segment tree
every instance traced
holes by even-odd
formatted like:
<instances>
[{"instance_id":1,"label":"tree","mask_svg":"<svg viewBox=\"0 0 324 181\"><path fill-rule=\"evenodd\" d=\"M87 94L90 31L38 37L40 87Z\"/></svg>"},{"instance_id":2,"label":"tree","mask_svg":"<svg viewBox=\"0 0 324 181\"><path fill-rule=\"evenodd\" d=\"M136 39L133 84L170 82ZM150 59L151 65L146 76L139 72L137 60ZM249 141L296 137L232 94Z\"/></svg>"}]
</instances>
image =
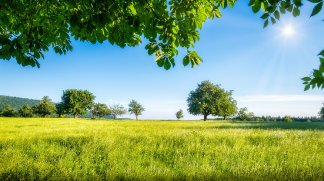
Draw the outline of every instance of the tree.
<instances>
[{"instance_id":1,"label":"tree","mask_svg":"<svg viewBox=\"0 0 324 181\"><path fill-rule=\"evenodd\" d=\"M178 120L183 118L184 117L183 112L183 111L181 108L180 110L176 112L176 117Z\"/></svg>"},{"instance_id":2,"label":"tree","mask_svg":"<svg viewBox=\"0 0 324 181\"><path fill-rule=\"evenodd\" d=\"M111 112L111 114L115 120L117 117L118 116L120 116L127 113L127 111L122 105L116 104L114 105L113 105L109 108Z\"/></svg>"},{"instance_id":3,"label":"tree","mask_svg":"<svg viewBox=\"0 0 324 181\"><path fill-rule=\"evenodd\" d=\"M111 113L111 112L109 108L108 108L106 104L96 103L94 104L93 105L93 106L91 110L91 112L93 116L93 118L98 117L100 118L106 115L112 114Z\"/></svg>"},{"instance_id":4,"label":"tree","mask_svg":"<svg viewBox=\"0 0 324 181\"><path fill-rule=\"evenodd\" d=\"M62 102L65 112L68 113L72 114L74 117L75 118L78 116L83 115L88 111L86 110L90 110L93 104L95 97L93 94L86 90L70 89L63 91L62 100Z\"/></svg>"},{"instance_id":5,"label":"tree","mask_svg":"<svg viewBox=\"0 0 324 181\"><path fill-rule=\"evenodd\" d=\"M40 66L38 60L44 58L44 54L52 47L57 54L65 54L72 49L71 38L82 41L90 42L94 44L106 41L121 47L130 46L135 46L141 44L143 38L149 41L145 47L150 55L155 55L158 66L168 69L172 66L175 66L175 58L178 54L178 49L187 48L187 53L183 59L183 66L189 64L193 67L203 61L195 51L191 50L194 46L195 42L199 39L199 31L202 27L204 22L209 19L220 18L222 15L221 10L229 7L233 7L237 0L188 1L175 0L169 1L138 0L126 1L81 1L62 0L58 1L7 1L1 2L0 11L0 17L2 17L2 21L0 21L0 58L5 60L16 59L17 63L23 65ZM305 0L250 0L249 5L254 13L263 10L264 27L279 20L282 14L289 12L295 17L300 15L300 10ZM316 4L311 14L312 17L321 11L323 4L323 0L308 0ZM323 77L323 69L320 68L321 75L316 73L315 77L311 77L312 80L321 81L317 84L324 86L324 79L317 79Z\"/></svg>"},{"instance_id":6,"label":"tree","mask_svg":"<svg viewBox=\"0 0 324 181\"><path fill-rule=\"evenodd\" d=\"M183 59L183 64L188 66L189 62L193 67L202 61L195 51L189 50L199 38L199 30L207 19L219 18L222 16L220 11L228 6L233 7L236 0L204 1L189 2L176 0L174 1L133 1L129 4L122 1L83 1L84 2L62 0L64 1L8 1L1 4L1 16L3 19L0 23L0 58L7 60L15 58L18 63L24 66L28 65L39 66L38 59L44 58L44 53L52 47L56 53L65 54L72 49L70 38L93 43L108 41L121 47L130 46L135 46L141 43L141 37L146 38L149 42L146 47L150 55L154 54L158 65L167 69L175 65L174 57L178 54L178 49L184 47L188 49L187 55ZM291 12L295 16L299 16L302 4L302 0L279 0L275 1L261 0L250 0L249 4L255 14L262 9L265 13L260 17L265 20L264 27L268 26L269 22L274 23L279 20L281 15L287 12ZM315 73L315 76L310 78L315 81L307 83L305 89L311 85L319 85L324 88L323 71L320 67L321 74ZM320 0L309 0L316 4L311 16L318 14L321 10L324 2ZM20 12L21 8L24 8L24 12Z\"/></svg>"},{"instance_id":7,"label":"tree","mask_svg":"<svg viewBox=\"0 0 324 181\"><path fill-rule=\"evenodd\" d=\"M320 119L324 119L324 103L322 107L322 109L321 107L319 114L318 112Z\"/></svg>"},{"instance_id":8,"label":"tree","mask_svg":"<svg viewBox=\"0 0 324 181\"><path fill-rule=\"evenodd\" d=\"M51 98L50 100L48 96L44 96L46 97L43 97L41 101L40 100L39 104L34 107L34 113L40 115L41 117L45 117L54 113L55 113L56 109L55 105L56 104L52 103Z\"/></svg>"},{"instance_id":9,"label":"tree","mask_svg":"<svg viewBox=\"0 0 324 181\"><path fill-rule=\"evenodd\" d=\"M204 117L204 121L208 120L207 119L207 116L212 114L215 115L219 115L219 110L221 102L224 98L224 97L226 93L227 92L219 87L221 86L212 84L210 81L203 81L202 83L198 84L198 88L195 90L190 92L189 96L187 100L188 106L188 112L194 115L203 115Z\"/></svg>"},{"instance_id":10,"label":"tree","mask_svg":"<svg viewBox=\"0 0 324 181\"><path fill-rule=\"evenodd\" d=\"M222 116L224 119L225 121L228 116L232 116L236 114L237 112L237 110L236 101L231 97L232 93L230 90L229 92L225 92L225 93L219 102L218 109L218 114L215 116Z\"/></svg>"},{"instance_id":11,"label":"tree","mask_svg":"<svg viewBox=\"0 0 324 181\"><path fill-rule=\"evenodd\" d=\"M136 116L136 120L138 120L138 116L142 114L143 111L145 111L144 107L139 103L137 101L133 100L129 103L129 108L128 110L130 113L135 115Z\"/></svg>"},{"instance_id":12,"label":"tree","mask_svg":"<svg viewBox=\"0 0 324 181\"><path fill-rule=\"evenodd\" d=\"M289 116L284 116L283 119L284 122L293 122L293 119Z\"/></svg>"},{"instance_id":13,"label":"tree","mask_svg":"<svg viewBox=\"0 0 324 181\"><path fill-rule=\"evenodd\" d=\"M4 117L14 117L16 114L15 108L14 110L9 104L6 104L1 110L0 115Z\"/></svg>"},{"instance_id":14,"label":"tree","mask_svg":"<svg viewBox=\"0 0 324 181\"><path fill-rule=\"evenodd\" d=\"M252 120L254 116L254 113L252 112L248 112L248 110L245 106L244 108L240 108L238 112L237 119L242 120L242 121L245 120Z\"/></svg>"},{"instance_id":15,"label":"tree","mask_svg":"<svg viewBox=\"0 0 324 181\"><path fill-rule=\"evenodd\" d=\"M56 105L56 112L59 118L64 117L62 116L66 114L66 111L63 103L61 102L57 104Z\"/></svg>"},{"instance_id":16,"label":"tree","mask_svg":"<svg viewBox=\"0 0 324 181\"><path fill-rule=\"evenodd\" d=\"M33 111L32 107L28 106L29 105L25 105L21 107L18 111L19 115L22 117L33 117Z\"/></svg>"}]
</instances>

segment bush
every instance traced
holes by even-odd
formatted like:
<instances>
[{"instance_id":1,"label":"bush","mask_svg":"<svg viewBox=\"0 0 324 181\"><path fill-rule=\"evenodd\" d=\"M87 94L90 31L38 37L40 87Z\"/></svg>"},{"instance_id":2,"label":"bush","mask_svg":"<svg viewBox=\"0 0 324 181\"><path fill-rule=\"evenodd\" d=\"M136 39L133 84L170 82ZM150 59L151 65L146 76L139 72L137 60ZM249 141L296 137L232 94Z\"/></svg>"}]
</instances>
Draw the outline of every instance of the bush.
<instances>
[{"instance_id":1,"label":"bush","mask_svg":"<svg viewBox=\"0 0 324 181\"><path fill-rule=\"evenodd\" d=\"M293 119L289 116L284 116L283 119L284 122L293 122Z\"/></svg>"},{"instance_id":2,"label":"bush","mask_svg":"<svg viewBox=\"0 0 324 181\"><path fill-rule=\"evenodd\" d=\"M4 106L0 112L0 115L4 117L12 117L16 116L16 110L11 107L11 106L7 104L7 105Z\"/></svg>"}]
</instances>

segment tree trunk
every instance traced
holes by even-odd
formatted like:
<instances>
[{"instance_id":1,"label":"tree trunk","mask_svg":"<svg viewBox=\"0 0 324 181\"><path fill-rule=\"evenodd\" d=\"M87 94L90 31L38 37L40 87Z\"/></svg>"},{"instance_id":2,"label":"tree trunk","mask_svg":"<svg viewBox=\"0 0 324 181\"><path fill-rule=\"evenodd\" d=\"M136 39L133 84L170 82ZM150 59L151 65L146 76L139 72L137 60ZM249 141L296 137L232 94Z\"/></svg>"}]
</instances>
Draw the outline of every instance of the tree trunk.
<instances>
[{"instance_id":1,"label":"tree trunk","mask_svg":"<svg viewBox=\"0 0 324 181\"><path fill-rule=\"evenodd\" d=\"M77 115L76 114L72 115L75 117L73 118L77 118Z\"/></svg>"},{"instance_id":2,"label":"tree trunk","mask_svg":"<svg viewBox=\"0 0 324 181\"><path fill-rule=\"evenodd\" d=\"M224 116L224 120L226 120L226 116Z\"/></svg>"},{"instance_id":3,"label":"tree trunk","mask_svg":"<svg viewBox=\"0 0 324 181\"><path fill-rule=\"evenodd\" d=\"M136 115L136 120L138 120L138 115Z\"/></svg>"},{"instance_id":4,"label":"tree trunk","mask_svg":"<svg viewBox=\"0 0 324 181\"><path fill-rule=\"evenodd\" d=\"M208 120L207 119L208 114L207 116L205 113L204 117L204 121Z\"/></svg>"}]
</instances>

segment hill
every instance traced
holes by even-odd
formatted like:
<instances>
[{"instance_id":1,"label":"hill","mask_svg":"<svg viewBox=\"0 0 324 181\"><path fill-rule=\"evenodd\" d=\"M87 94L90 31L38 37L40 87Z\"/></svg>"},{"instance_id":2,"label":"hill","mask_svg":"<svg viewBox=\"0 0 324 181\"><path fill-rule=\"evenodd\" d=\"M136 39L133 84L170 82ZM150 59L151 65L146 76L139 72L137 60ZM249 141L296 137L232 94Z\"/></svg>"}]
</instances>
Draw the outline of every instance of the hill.
<instances>
[{"instance_id":1,"label":"hill","mask_svg":"<svg viewBox=\"0 0 324 181\"><path fill-rule=\"evenodd\" d=\"M12 107L16 109L17 109L23 106L24 105L26 105L33 106L39 103L39 100L30 99L26 98L15 97L7 96L0 95L0 108L1 108L7 104L8 104Z\"/></svg>"}]
</instances>

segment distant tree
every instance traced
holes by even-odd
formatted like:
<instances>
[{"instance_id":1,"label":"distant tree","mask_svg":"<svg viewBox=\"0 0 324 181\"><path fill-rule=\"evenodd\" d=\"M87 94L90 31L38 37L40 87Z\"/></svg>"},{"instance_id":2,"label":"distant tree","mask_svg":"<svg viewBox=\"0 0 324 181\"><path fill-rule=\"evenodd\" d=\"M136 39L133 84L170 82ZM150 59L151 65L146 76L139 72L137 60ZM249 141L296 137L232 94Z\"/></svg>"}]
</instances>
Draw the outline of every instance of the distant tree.
<instances>
[{"instance_id":1,"label":"distant tree","mask_svg":"<svg viewBox=\"0 0 324 181\"><path fill-rule=\"evenodd\" d=\"M56 104L56 113L60 119L62 117L66 114L66 111L64 107L64 105L61 101L60 103Z\"/></svg>"},{"instance_id":2,"label":"distant tree","mask_svg":"<svg viewBox=\"0 0 324 181\"><path fill-rule=\"evenodd\" d=\"M217 116L222 116L225 121L227 119L227 117L235 115L237 112L237 110L236 101L231 97L232 93L231 91L227 92L226 92L220 100L219 103L218 107L218 111L216 115Z\"/></svg>"},{"instance_id":3,"label":"distant tree","mask_svg":"<svg viewBox=\"0 0 324 181\"><path fill-rule=\"evenodd\" d=\"M244 108L240 108L238 112L237 119L242 120L252 120L254 116L254 113L252 112L248 112L248 110L245 106Z\"/></svg>"},{"instance_id":4,"label":"distant tree","mask_svg":"<svg viewBox=\"0 0 324 181\"><path fill-rule=\"evenodd\" d=\"M62 100L63 107L66 113L69 113L73 115L75 119L78 116L83 115L88 111L86 110L90 110L93 104L95 97L93 94L86 90L68 89L70 90L67 90L63 91Z\"/></svg>"},{"instance_id":5,"label":"distant tree","mask_svg":"<svg viewBox=\"0 0 324 181\"><path fill-rule=\"evenodd\" d=\"M184 117L183 112L183 111L181 108L180 110L176 112L176 117L178 120L183 118Z\"/></svg>"},{"instance_id":6,"label":"distant tree","mask_svg":"<svg viewBox=\"0 0 324 181\"><path fill-rule=\"evenodd\" d=\"M133 100L129 103L129 108L128 110L130 113L135 115L136 116L136 120L138 120L138 116L142 114L143 111L145 111L144 107L139 103L137 101Z\"/></svg>"},{"instance_id":7,"label":"distant tree","mask_svg":"<svg viewBox=\"0 0 324 181\"><path fill-rule=\"evenodd\" d=\"M6 104L2 109L0 112L0 115L4 117L12 117L16 116L16 112L15 109L14 109L8 104Z\"/></svg>"},{"instance_id":8,"label":"distant tree","mask_svg":"<svg viewBox=\"0 0 324 181\"><path fill-rule=\"evenodd\" d=\"M320 119L324 119L324 103L322 107L320 110L319 115Z\"/></svg>"},{"instance_id":9,"label":"distant tree","mask_svg":"<svg viewBox=\"0 0 324 181\"><path fill-rule=\"evenodd\" d=\"M289 116L284 116L282 120L285 122L293 122L293 119Z\"/></svg>"},{"instance_id":10,"label":"distant tree","mask_svg":"<svg viewBox=\"0 0 324 181\"><path fill-rule=\"evenodd\" d=\"M34 113L40 115L41 117L45 117L54 113L55 113L56 109L55 105L48 96L44 96L46 97L43 97L41 101L40 100L39 104L34 107Z\"/></svg>"},{"instance_id":11,"label":"distant tree","mask_svg":"<svg viewBox=\"0 0 324 181\"><path fill-rule=\"evenodd\" d=\"M215 85L209 81L203 81L202 83L198 84L198 88L195 90L190 92L189 96L187 100L188 106L188 112L194 115L203 115L204 117L204 121L208 120L207 119L207 116L212 114L215 115L220 115L220 109L222 109L222 107L227 107L222 105L223 103L227 101L228 97L226 97L229 93L227 92L218 85ZM223 111L224 115L226 111Z\"/></svg>"},{"instance_id":12,"label":"distant tree","mask_svg":"<svg viewBox=\"0 0 324 181\"><path fill-rule=\"evenodd\" d=\"M93 105L93 106L91 110L91 112L93 116L93 118L98 117L100 118L106 115L112 114L111 113L111 112L109 108L108 108L106 104L96 103L94 104Z\"/></svg>"},{"instance_id":13,"label":"distant tree","mask_svg":"<svg viewBox=\"0 0 324 181\"><path fill-rule=\"evenodd\" d=\"M29 105L25 105L21 107L18 111L19 115L22 117L33 117L33 111L32 107L28 106Z\"/></svg>"},{"instance_id":14,"label":"distant tree","mask_svg":"<svg viewBox=\"0 0 324 181\"><path fill-rule=\"evenodd\" d=\"M125 109L122 105L116 104L111 106L109 107L111 108L109 108L111 112L111 114L115 120L117 117L118 116L120 116L127 113L126 107Z\"/></svg>"}]
</instances>

